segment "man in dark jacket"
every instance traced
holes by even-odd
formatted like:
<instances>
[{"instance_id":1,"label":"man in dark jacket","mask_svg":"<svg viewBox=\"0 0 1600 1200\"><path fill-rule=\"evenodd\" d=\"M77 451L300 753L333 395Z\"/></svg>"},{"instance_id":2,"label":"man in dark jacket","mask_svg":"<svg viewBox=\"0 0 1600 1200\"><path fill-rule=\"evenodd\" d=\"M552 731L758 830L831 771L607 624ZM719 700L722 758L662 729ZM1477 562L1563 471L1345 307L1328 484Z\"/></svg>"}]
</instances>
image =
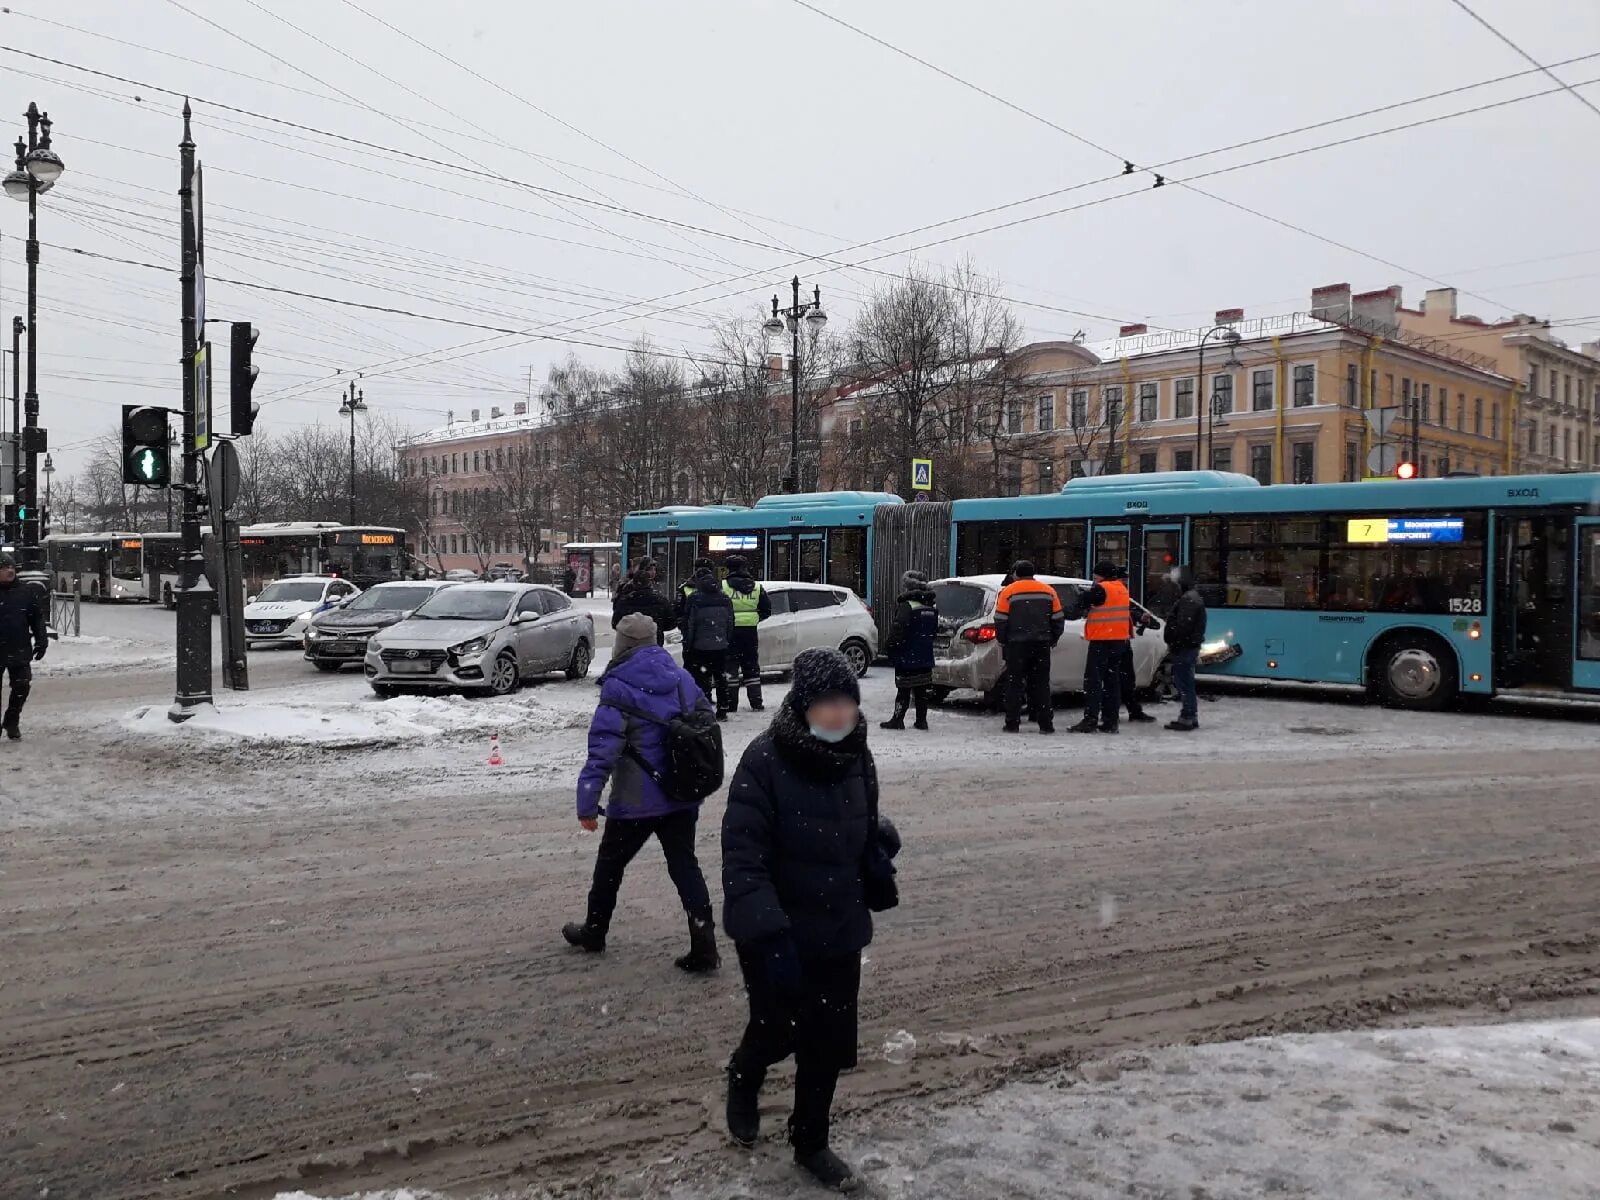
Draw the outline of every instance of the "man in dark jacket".
<instances>
[{"instance_id":1,"label":"man in dark jacket","mask_svg":"<svg viewBox=\"0 0 1600 1200\"><path fill-rule=\"evenodd\" d=\"M738 711L738 687L745 687L752 711L762 711L764 707L761 683L759 625L772 616L772 606L768 592L750 575L746 560L741 556L730 556L726 561L728 574L723 587L734 607L735 621L728 659L728 711Z\"/></svg>"},{"instance_id":2,"label":"man in dark jacket","mask_svg":"<svg viewBox=\"0 0 1600 1200\"><path fill-rule=\"evenodd\" d=\"M685 601L682 620L684 665L704 694L717 696L717 716L720 721L727 717L730 690L726 677L726 660L734 623L733 604L723 590L713 568L695 575L695 589Z\"/></svg>"},{"instance_id":3,"label":"man in dark jacket","mask_svg":"<svg viewBox=\"0 0 1600 1200\"><path fill-rule=\"evenodd\" d=\"M907 711L914 701L916 716L913 728L927 732L928 691L932 685L938 620L936 597L922 571L911 570L904 573L886 652L895 670L897 692L893 714L880 728L904 731Z\"/></svg>"},{"instance_id":4,"label":"man in dark jacket","mask_svg":"<svg viewBox=\"0 0 1600 1200\"><path fill-rule=\"evenodd\" d=\"M672 800L645 769L664 774L669 764L665 722L693 708L710 709L692 680L654 640L655 632L642 614L630 614L619 623L612 661L603 678L600 702L590 724L587 760L578 777L577 816L582 829L595 832L602 811L606 819L595 866L585 922L564 925L562 935L570 945L592 953L603 952L625 869L652 835L660 842L670 875L689 919L690 951L674 961L679 968L696 974L718 967L711 900L693 848L700 805ZM601 810L601 796L610 781L609 808Z\"/></svg>"},{"instance_id":5,"label":"man in dark jacket","mask_svg":"<svg viewBox=\"0 0 1600 1200\"><path fill-rule=\"evenodd\" d=\"M688 599L693 595L700 577L705 574L716 574L716 564L712 559L702 557L695 560L690 578L681 584L678 591L677 604L678 626L682 628Z\"/></svg>"},{"instance_id":6,"label":"man in dark jacket","mask_svg":"<svg viewBox=\"0 0 1600 1200\"><path fill-rule=\"evenodd\" d=\"M1207 619L1206 606L1194 582L1191 570L1187 567L1174 568L1173 578L1183 592L1172 607L1165 624L1164 637L1168 651L1172 678L1181 702L1180 714L1177 719L1167 724L1166 729L1187 732L1198 729L1196 670L1199 652L1205 638Z\"/></svg>"},{"instance_id":7,"label":"man in dark jacket","mask_svg":"<svg viewBox=\"0 0 1600 1200\"><path fill-rule=\"evenodd\" d=\"M1024 694L1041 734L1054 733L1050 672L1052 648L1060 641L1065 619L1060 599L1055 589L1036 580L1033 563L1022 559L1012 567L1013 582L1001 590L996 602L995 619L996 638L1003 648L1007 681L1005 732L1019 732Z\"/></svg>"},{"instance_id":8,"label":"man in dark jacket","mask_svg":"<svg viewBox=\"0 0 1600 1200\"><path fill-rule=\"evenodd\" d=\"M789 1133L797 1164L831 1188L846 1188L855 1180L850 1168L828 1149L832 1101L839 1073L856 1065L861 952L873 938L872 914L896 903L876 889L873 852L882 851L884 865L899 846L891 825L877 819L877 776L859 706L859 686L850 664L834 649L808 649L795 658L792 688L768 729L748 746L731 784L722 831L725 930L736 945L749 1000L750 1020L730 1062L727 1107L728 1132L742 1145L753 1145L759 1135L759 1092L769 1067L793 1053L796 1059L795 1102Z\"/></svg>"},{"instance_id":9,"label":"man in dark jacket","mask_svg":"<svg viewBox=\"0 0 1600 1200\"><path fill-rule=\"evenodd\" d=\"M614 630L624 617L637 612L649 617L657 624L657 645L663 645L666 631L677 627L677 616L674 606L656 590L657 567L653 559L646 557L636 563L613 597L612 626Z\"/></svg>"},{"instance_id":10,"label":"man in dark jacket","mask_svg":"<svg viewBox=\"0 0 1600 1200\"><path fill-rule=\"evenodd\" d=\"M0 554L0 683L9 675L10 692L0 727L11 741L20 740L20 714L31 689L32 670L31 663L43 659L48 649L48 601L44 592L32 584L18 580L14 560L8 554Z\"/></svg>"}]
</instances>

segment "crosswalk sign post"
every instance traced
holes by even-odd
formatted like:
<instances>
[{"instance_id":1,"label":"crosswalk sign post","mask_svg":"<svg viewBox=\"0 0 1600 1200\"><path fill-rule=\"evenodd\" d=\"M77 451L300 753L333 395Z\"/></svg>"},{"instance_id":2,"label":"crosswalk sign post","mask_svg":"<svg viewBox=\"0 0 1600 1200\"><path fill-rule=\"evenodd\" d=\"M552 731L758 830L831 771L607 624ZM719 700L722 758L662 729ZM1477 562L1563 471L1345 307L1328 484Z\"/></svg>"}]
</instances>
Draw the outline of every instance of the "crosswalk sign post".
<instances>
[{"instance_id":1,"label":"crosswalk sign post","mask_svg":"<svg viewBox=\"0 0 1600 1200\"><path fill-rule=\"evenodd\" d=\"M923 492L930 493L933 489L933 460L925 458L917 458L912 460L912 490L916 492Z\"/></svg>"}]
</instances>

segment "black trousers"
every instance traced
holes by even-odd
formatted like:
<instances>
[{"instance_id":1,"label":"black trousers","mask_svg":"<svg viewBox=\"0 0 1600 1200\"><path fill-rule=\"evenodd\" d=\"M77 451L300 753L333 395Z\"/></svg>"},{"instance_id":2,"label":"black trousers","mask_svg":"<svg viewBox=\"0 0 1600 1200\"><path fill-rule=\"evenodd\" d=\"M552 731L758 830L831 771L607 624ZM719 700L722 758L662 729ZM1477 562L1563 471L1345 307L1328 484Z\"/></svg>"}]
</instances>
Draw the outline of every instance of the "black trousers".
<instances>
[{"instance_id":1,"label":"black trousers","mask_svg":"<svg viewBox=\"0 0 1600 1200\"><path fill-rule=\"evenodd\" d=\"M1006 724L1013 726L1020 724L1025 695L1034 721L1044 730L1053 729L1053 709L1050 686L1050 675L1052 646L1047 642L1007 644L1004 653L1006 668Z\"/></svg>"},{"instance_id":2,"label":"black trousers","mask_svg":"<svg viewBox=\"0 0 1600 1200\"><path fill-rule=\"evenodd\" d=\"M1137 697L1137 677L1131 642L1125 643L1119 659L1118 670L1121 700L1130 716L1142 714L1143 709Z\"/></svg>"},{"instance_id":3,"label":"black trousers","mask_svg":"<svg viewBox=\"0 0 1600 1200\"><path fill-rule=\"evenodd\" d=\"M9 674L10 690L4 712L3 722L8 724L17 720L31 690L32 669L31 660L25 659L20 662L7 662L0 659L0 680Z\"/></svg>"},{"instance_id":4,"label":"black trousers","mask_svg":"<svg viewBox=\"0 0 1600 1200\"><path fill-rule=\"evenodd\" d=\"M929 700L930 687L925 685L901 686L897 685L893 718L902 722L908 710L914 706L916 722L926 723Z\"/></svg>"},{"instance_id":5,"label":"black trousers","mask_svg":"<svg viewBox=\"0 0 1600 1200\"><path fill-rule=\"evenodd\" d=\"M856 1065L860 979L860 954L820 957L801 954L801 994L787 1002L776 994L769 981L765 956L759 946L740 945L738 955L749 1001L750 1019L729 1066L742 1080L759 1086L770 1066L794 1054L796 1062L795 1098L790 1137L797 1152L809 1153L828 1146L831 1109L839 1073Z\"/></svg>"},{"instance_id":6,"label":"black trousers","mask_svg":"<svg viewBox=\"0 0 1600 1200\"><path fill-rule=\"evenodd\" d=\"M1089 642L1086 663L1085 691L1086 697L1084 723L1097 723L1101 728L1114 729L1120 725L1121 689L1121 657L1124 652L1131 652L1124 641L1101 640Z\"/></svg>"},{"instance_id":7,"label":"black trousers","mask_svg":"<svg viewBox=\"0 0 1600 1200\"><path fill-rule=\"evenodd\" d=\"M738 687L745 687L750 705L754 708L763 705L759 652L759 631L757 627L735 627L732 633L727 659L728 702L727 711L736 711L738 704Z\"/></svg>"},{"instance_id":8,"label":"black trousers","mask_svg":"<svg viewBox=\"0 0 1600 1200\"><path fill-rule=\"evenodd\" d=\"M588 900L587 921L602 930L608 929L626 868L646 842L653 836L659 841L666 859L668 872L677 890L685 912L692 917L710 918L711 909L710 897L695 854L694 841L699 812L695 808L653 818L609 818L605 820Z\"/></svg>"},{"instance_id":9,"label":"black trousers","mask_svg":"<svg viewBox=\"0 0 1600 1200\"><path fill-rule=\"evenodd\" d=\"M684 666L708 700L714 700L719 713L729 711L732 692L726 677L726 661L728 656L726 651L686 651L683 656Z\"/></svg>"}]
</instances>

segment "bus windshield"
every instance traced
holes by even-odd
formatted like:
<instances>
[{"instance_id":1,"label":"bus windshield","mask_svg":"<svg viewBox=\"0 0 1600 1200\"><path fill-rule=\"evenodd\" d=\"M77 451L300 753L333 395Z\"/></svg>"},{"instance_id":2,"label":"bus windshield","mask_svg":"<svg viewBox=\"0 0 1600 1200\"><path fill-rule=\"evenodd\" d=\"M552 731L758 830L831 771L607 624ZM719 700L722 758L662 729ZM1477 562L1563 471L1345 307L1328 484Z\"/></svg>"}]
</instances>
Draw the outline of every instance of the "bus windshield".
<instances>
[{"instance_id":1,"label":"bus windshield","mask_svg":"<svg viewBox=\"0 0 1600 1200\"><path fill-rule=\"evenodd\" d=\"M438 592L413 613L413 619L465 620L486 621L504 619L516 595L503 591L469 587L452 587Z\"/></svg>"},{"instance_id":2,"label":"bus windshield","mask_svg":"<svg viewBox=\"0 0 1600 1200\"><path fill-rule=\"evenodd\" d=\"M111 541L109 559L109 569L112 577L123 580L135 581L143 579L143 542L139 539L119 539Z\"/></svg>"},{"instance_id":3,"label":"bus windshield","mask_svg":"<svg viewBox=\"0 0 1600 1200\"><path fill-rule=\"evenodd\" d=\"M319 581L279 581L267 585L257 597L257 602L268 603L294 601L316 601L322 598L325 585Z\"/></svg>"}]
</instances>

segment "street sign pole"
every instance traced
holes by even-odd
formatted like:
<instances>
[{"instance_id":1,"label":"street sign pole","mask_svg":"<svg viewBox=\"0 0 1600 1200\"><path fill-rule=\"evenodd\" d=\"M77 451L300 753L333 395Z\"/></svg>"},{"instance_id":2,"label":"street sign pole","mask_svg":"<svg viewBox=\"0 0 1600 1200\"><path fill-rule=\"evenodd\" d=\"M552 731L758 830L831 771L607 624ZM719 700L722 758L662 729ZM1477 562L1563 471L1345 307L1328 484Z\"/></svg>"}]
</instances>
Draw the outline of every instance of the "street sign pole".
<instances>
[{"instance_id":1,"label":"street sign pole","mask_svg":"<svg viewBox=\"0 0 1600 1200\"><path fill-rule=\"evenodd\" d=\"M223 657L222 670L224 686L232 690L249 690L248 659L243 617L243 585L239 525L231 516L240 489L241 473L237 452L231 441L216 442L206 458L206 482L213 527L214 556L208 564L217 596Z\"/></svg>"}]
</instances>

